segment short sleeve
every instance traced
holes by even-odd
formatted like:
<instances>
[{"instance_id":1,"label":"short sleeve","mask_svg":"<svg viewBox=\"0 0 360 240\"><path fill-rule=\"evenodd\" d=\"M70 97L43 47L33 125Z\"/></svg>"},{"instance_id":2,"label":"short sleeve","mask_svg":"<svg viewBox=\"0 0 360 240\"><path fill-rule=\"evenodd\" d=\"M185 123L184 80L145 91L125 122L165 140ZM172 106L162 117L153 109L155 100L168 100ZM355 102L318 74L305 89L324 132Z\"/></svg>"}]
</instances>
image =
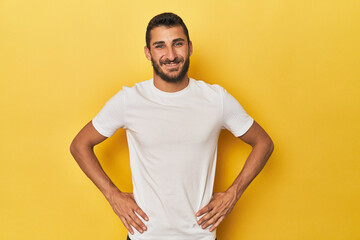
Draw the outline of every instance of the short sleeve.
<instances>
[{"instance_id":1,"label":"short sleeve","mask_svg":"<svg viewBox=\"0 0 360 240\"><path fill-rule=\"evenodd\" d=\"M125 128L124 117L124 91L120 90L119 92L106 102L106 103L100 111L92 120L93 125L96 130L102 135L106 137L110 137L120 128Z\"/></svg>"},{"instance_id":2,"label":"short sleeve","mask_svg":"<svg viewBox=\"0 0 360 240\"><path fill-rule=\"evenodd\" d=\"M223 88L222 94L223 92L223 128L225 128L230 131L233 135L237 137L241 136L247 132L252 125L254 120L247 113L236 99L224 89Z\"/></svg>"}]
</instances>

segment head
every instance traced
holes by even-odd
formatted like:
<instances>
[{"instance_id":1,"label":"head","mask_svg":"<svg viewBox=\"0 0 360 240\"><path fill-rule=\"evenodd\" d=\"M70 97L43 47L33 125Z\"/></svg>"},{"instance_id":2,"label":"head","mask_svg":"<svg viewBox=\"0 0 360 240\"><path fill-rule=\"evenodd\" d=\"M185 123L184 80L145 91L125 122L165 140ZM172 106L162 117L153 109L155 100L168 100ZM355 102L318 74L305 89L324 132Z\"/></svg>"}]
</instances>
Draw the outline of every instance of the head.
<instances>
[{"instance_id":1,"label":"head","mask_svg":"<svg viewBox=\"0 0 360 240\"><path fill-rule=\"evenodd\" d=\"M168 27L181 26L187 39L189 45L190 41L188 30L182 19L177 15L173 13L167 12L160 14L152 18L148 24L146 32L146 45L149 50L150 48L151 34L150 34L152 29L156 27L164 26Z\"/></svg>"},{"instance_id":2,"label":"head","mask_svg":"<svg viewBox=\"0 0 360 240\"><path fill-rule=\"evenodd\" d=\"M192 44L189 38L188 30L180 17L172 13L163 13L156 16L149 22L146 33L146 45L144 49L146 56L152 63L154 71L154 77L159 77L165 81L175 83L180 81L186 77L189 66L189 58L192 53Z\"/></svg>"}]
</instances>

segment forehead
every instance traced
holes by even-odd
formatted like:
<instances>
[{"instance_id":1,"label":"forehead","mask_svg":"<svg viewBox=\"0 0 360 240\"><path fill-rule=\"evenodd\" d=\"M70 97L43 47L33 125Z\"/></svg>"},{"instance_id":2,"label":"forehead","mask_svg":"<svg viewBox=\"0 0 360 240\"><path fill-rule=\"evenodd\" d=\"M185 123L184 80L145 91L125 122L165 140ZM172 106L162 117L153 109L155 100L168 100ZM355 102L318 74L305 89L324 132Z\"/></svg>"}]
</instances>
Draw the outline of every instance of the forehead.
<instances>
[{"instance_id":1,"label":"forehead","mask_svg":"<svg viewBox=\"0 0 360 240\"><path fill-rule=\"evenodd\" d=\"M183 26L177 25L179 26L166 27L168 26L161 26L153 28L150 33L151 37L150 45L151 44L154 42L161 41L170 41L170 42L175 39L182 38L185 40L187 40L187 38L182 27Z\"/></svg>"}]
</instances>

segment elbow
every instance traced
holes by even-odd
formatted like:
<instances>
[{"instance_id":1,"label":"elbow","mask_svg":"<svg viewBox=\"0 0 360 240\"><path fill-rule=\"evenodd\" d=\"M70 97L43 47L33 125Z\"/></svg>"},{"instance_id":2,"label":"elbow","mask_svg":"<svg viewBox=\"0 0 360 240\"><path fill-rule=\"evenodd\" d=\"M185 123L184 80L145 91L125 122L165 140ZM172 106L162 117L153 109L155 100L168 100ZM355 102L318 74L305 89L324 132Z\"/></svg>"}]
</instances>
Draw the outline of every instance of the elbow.
<instances>
[{"instance_id":1,"label":"elbow","mask_svg":"<svg viewBox=\"0 0 360 240\"><path fill-rule=\"evenodd\" d=\"M75 138L70 145L70 149L69 147L70 152L74 158L82 154L87 151L93 151L93 145L86 144L85 142L80 139L76 137Z\"/></svg>"},{"instance_id":2,"label":"elbow","mask_svg":"<svg viewBox=\"0 0 360 240\"><path fill-rule=\"evenodd\" d=\"M271 138L267 135L265 136L263 136L256 144L252 145L253 149L257 149L267 156L266 158L269 158L274 150L274 144Z\"/></svg>"},{"instance_id":3,"label":"elbow","mask_svg":"<svg viewBox=\"0 0 360 240\"><path fill-rule=\"evenodd\" d=\"M74 156L77 150L77 149L76 145L74 141L72 141L72 143L70 145L70 153Z\"/></svg>"},{"instance_id":4,"label":"elbow","mask_svg":"<svg viewBox=\"0 0 360 240\"><path fill-rule=\"evenodd\" d=\"M75 154L76 156L79 152L79 151L81 148L79 141L78 142L76 138L71 142L70 146L70 150L69 148L71 154L75 157Z\"/></svg>"},{"instance_id":5,"label":"elbow","mask_svg":"<svg viewBox=\"0 0 360 240\"><path fill-rule=\"evenodd\" d=\"M266 139L266 144L269 157L273 152L274 150L274 144L271 138L269 136L267 140Z\"/></svg>"}]
</instances>

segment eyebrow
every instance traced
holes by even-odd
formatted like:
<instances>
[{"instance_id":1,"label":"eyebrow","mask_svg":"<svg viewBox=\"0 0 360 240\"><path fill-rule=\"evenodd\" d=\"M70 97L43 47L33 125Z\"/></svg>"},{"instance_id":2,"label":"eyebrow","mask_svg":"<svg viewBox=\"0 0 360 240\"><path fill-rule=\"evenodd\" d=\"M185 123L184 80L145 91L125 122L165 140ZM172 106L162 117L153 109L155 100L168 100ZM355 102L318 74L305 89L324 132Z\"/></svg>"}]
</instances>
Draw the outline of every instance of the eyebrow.
<instances>
[{"instance_id":1,"label":"eyebrow","mask_svg":"<svg viewBox=\"0 0 360 240\"><path fill-rule=\"evenodd\" d=\"M174 39L173 42L186 41L182 38L176 38L178 39Z\"/></svg>"},{"instance_id":2,"label":"eyebrow","mask_svg":"<svg viewBox=\"0 0 360 240\"><path fill-rule=\"evenodd\" d=\"M176 42L185 41L185 39L181 38L177 38L175 39L171 42ZM156 41L158 42L154 42L152 45L164 44L166 42L164 41Z\"/></svg>"}]
</instances>

